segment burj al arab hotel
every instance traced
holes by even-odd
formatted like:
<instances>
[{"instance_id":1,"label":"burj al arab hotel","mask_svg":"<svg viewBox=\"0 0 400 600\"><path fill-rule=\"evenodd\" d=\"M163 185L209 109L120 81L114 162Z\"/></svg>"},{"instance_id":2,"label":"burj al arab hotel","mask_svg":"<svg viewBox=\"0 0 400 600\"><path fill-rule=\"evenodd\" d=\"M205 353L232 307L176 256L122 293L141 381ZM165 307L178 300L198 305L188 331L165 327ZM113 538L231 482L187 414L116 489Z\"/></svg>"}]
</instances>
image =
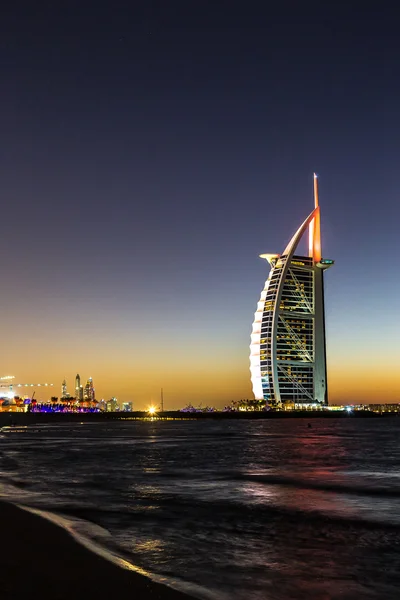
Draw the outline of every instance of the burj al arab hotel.
<instances>
[{"instance_id":1,"label":"burj al arab hotel","mask_svg":"<svg viewBox=\"0 0 400 600\"><path fill-rule=\"evenodd\" d=\"M314 209L300 226L281 255L277 254L264 254L259 256L268 261L271 268L257 307L251 335L250 356L250 367L253 392L256 399L265 400L269 405L278 407L287 404L313 404L318 403L324 405L328 404L324 298L324 271L334 264L333 260L323 259L321 253L320 210L318 196L318 179L314 173ZM296 255L296 250L308 228L309 256Z\"/></svg>"}]
</instances>

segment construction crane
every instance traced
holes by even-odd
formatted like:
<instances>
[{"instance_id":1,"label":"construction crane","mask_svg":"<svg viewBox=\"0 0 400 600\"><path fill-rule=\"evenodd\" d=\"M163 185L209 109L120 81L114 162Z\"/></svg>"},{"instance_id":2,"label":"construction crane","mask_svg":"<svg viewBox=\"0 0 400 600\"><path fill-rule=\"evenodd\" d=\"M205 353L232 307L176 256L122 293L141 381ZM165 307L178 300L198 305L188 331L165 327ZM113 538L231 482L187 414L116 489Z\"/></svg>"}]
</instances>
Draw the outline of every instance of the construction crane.
<instances>
[{"instance_id":1,"label":"construction crane","mask_svg":"<svg viewBox=\"0 0 400 600\"><path fill-rule=\"evenodd\" d=\"M55 384L49 383L14 383L15 376L5 376L0 378L0 396L2 395L1 388L8 388L8 391L6 395L10 398L14 398L14 388L26 388L47 387L51 387Z\"/></svg>"}]
</instances>

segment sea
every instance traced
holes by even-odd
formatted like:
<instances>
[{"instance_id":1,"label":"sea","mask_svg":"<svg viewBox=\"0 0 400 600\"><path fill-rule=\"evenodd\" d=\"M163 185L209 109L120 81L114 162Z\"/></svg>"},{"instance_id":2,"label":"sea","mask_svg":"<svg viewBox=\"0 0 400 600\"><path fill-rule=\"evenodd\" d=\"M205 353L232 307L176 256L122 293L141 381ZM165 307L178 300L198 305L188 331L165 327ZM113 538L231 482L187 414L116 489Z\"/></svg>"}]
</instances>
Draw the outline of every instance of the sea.
<instances>
[{"instance_id":1,"label":"sea","mask_svg":"<svg viewBox=\"0 0 400 600\"><path fill-rule=\"evenodd\" d=\"M350 417L345 419L292 419L216 421L128 421L34 425L0 431L0 498L34 509L65 526L81 541L112 559L122 559L137 570L203 600L269 600L398 599L400 586L400 418L355 419Z\"/></svg>"}]
</instances>

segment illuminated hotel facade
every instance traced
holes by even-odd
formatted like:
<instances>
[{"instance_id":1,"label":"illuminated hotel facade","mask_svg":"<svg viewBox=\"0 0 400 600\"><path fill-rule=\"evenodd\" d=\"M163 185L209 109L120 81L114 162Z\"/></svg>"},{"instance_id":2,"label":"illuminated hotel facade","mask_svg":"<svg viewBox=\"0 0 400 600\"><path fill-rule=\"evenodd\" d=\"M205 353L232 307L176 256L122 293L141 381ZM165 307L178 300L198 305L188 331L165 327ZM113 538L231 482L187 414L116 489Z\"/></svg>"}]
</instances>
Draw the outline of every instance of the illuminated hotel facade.
<instances>
[{"instance_id":1,"label":"illuminated hotel facade","mask_svg":"<svg viewBox=\"0 0 400 600\"><path fill-rule=\"evenodd\" d=\"M256 399L264 400L271 406L316 404L327 405L328 399L326 356L324 293L324 271L335 262L321 257L320 210L318 196L318 179L314 173L314 209L297 230L282 254L265 254L259 255L270 263L270 272L258 303L252 330L250 350L250 367L253 392ZM295 251L308 228L309 248L308 256L298 256Z\"/></svg>"}]
</instances>

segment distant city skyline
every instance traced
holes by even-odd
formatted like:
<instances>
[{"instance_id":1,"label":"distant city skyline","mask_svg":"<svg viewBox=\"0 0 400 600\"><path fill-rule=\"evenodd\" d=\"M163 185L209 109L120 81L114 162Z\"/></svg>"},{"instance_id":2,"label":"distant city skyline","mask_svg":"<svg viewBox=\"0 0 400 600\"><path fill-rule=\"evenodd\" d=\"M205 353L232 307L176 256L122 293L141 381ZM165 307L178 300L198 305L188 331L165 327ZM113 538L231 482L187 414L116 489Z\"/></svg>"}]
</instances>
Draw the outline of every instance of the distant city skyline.
<instances>
[{"instance_id":1,"label":"distant city skyline","mask_svg":"<svg viewBox=\"0 0 400 600\"><path fill-rule=\"evenodd\" d=\"M255 301L265 278L265 264L256 256L285 247L303 218L304 206L312 201L312 172L318 173L323 206L324 254L336 260L326 279L327 359L330 403L400 402L400 286L396 261L400 248L398 225L400 219L398 161L400 83L397 74L400 57L395 9L296 3L288 11L284 5L260 5L250 10L234 0L228 10L217 3L196 5L163 3L107 7L100 5L92 12L80 7L40 6L24 11L9 5L0 22L3 62L0 122L2 133L0 169L3 226L0 241L3 291L1 300L2 316L1 374L13 373L20 381L49 381L59 388L66 373L92 375L99 398L116 397L140 410L158 402L163 387L166 409L180 408L188 403L221 407L233 400L252 397L248 366L248 342Z\"/></svg>"}]
</instances>

